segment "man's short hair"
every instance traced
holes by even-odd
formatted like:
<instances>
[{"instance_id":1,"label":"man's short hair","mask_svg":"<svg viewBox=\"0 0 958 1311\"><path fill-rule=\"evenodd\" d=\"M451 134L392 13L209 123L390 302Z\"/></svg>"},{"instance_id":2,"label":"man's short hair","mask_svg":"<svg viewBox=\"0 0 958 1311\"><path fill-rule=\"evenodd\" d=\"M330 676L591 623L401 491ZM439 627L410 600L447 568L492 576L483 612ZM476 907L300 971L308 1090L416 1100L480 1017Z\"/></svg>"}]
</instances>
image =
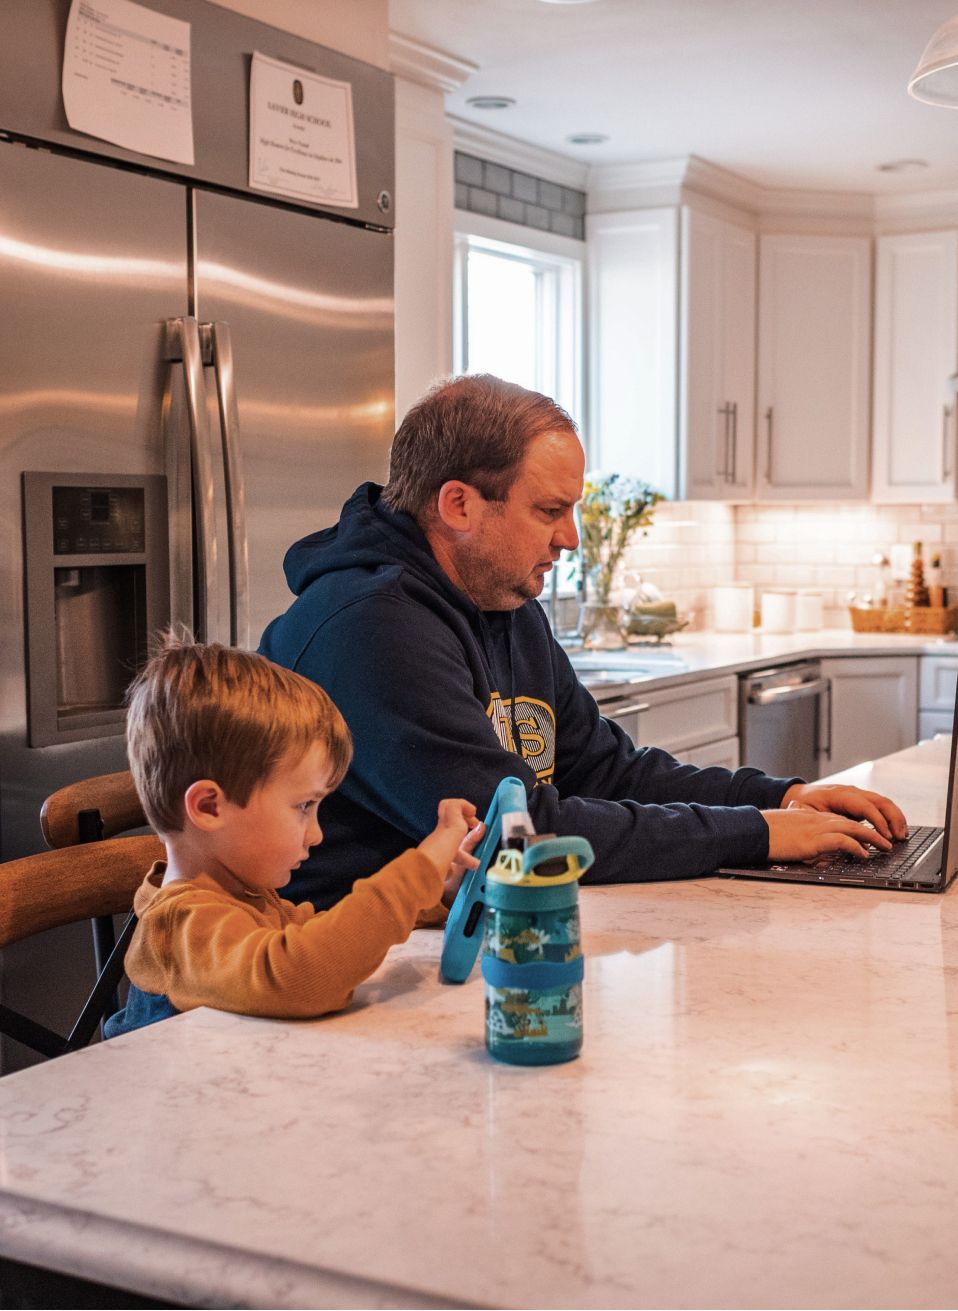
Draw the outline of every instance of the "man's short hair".
<instances>
[{"instance_id":1,"label":"man's short hair","mask_svg":"<svg viewBox=\"0 0 958 1311\"><path fill-rule=\"evenodd\" d=\"M278 762L292 752L302 757L315 742L325 746L330 763L330 788L339 786L353 756L351 738L343 717L326 693L314 682L259 655L214 643L202 645L166 632L160 639L161 645L128 689L127 750L133 779L149 823L161 834L180 831L184 823L183 796L193 782L208 778L218 783L229 801L244 807L257 787L265 783Z\"/></svg>"},{"instance_id":2,"label":"man's short hair","mask_svg":"<svg viewBox=\"0 0 958 1311\"><path fill-rule=\"evenodd\" d=\"M399 428L391 446L389 476L381 500L389 509L405 511L422 520L433 512L440 487L453 478L475 486L488 501L505 501L530 444L539 436L556 430L578 436L576 425L566 411L550 398L488 374L464 375L438 383L409 409Z\"/></svg>"}]
</instances>

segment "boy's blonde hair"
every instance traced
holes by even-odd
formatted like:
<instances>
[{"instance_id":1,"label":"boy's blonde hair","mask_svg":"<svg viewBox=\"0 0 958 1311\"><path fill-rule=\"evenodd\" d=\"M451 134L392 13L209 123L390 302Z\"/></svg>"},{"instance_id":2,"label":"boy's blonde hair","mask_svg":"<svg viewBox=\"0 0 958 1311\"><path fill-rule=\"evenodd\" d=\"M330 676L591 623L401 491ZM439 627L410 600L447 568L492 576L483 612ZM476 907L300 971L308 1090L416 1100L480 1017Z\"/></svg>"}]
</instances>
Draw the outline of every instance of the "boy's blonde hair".
<instances>
[{"instance_id":1,"label":"boy's blonde hair","mask_svg":"<svg viewBox=\"0 0 958 1311\"><path fill-rule=\"evenodd\" d=\"M133 779L149 822L159 834L181 831L184 821L183 796L193 782L207 777L218 783L229 801L245 807L256 787L264 784L280 760L292 751L302 756L317 741L325 747L331 768L330 787L339 786L353 756L350 733L338 709L319 685L259 655L214 643L203 645L169 633L162 635L160 647L128 689L127 749Z\"/></svg>"}]
</instances>

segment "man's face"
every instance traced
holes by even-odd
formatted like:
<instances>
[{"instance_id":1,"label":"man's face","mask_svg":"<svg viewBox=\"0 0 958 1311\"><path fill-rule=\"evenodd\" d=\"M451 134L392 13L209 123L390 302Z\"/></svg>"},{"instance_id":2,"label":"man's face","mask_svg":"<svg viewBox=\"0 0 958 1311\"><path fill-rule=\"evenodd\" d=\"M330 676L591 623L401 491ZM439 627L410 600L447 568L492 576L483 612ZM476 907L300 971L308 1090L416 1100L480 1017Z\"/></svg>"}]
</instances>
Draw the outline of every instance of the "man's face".
<instances>
[{"instance_id":1,"label":"man's face","mask_svg":"<svg viewBox=\"0 0 958 1311\"><path fill-rule=\"evenodd\" d=\"M537 436L528 449L518 475L505 502L483 502L481 522L457 548L455 564L465 590L482 610L505 610L517 608L527 600L541 595L545 578L563 550L575 550L579 541L572 510L582 495L584 472L584 453L578 440L568 432L556 431Z\"/></svg>"}]
</instances>

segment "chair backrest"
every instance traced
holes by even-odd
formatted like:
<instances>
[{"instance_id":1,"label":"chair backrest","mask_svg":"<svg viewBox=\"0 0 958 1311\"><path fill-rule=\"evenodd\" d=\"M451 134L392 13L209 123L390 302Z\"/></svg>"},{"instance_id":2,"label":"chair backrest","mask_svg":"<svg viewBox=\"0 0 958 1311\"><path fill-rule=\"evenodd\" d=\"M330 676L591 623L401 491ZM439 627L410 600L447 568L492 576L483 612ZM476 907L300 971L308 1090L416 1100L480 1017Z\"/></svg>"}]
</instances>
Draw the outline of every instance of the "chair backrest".
<instances>
[{"instance_id":1,"label":"chair backrest","mask_svg":"<svg viewBox=\"0 0 958 1311\"><path fill-rule=\"evenodd\" d=\"M48 847L61 848L96 839L104 839L145 826L147 822L129 770L116 773L96 776L62 788L46 799L41 810L41 828ZM96 826L96 821L82 819L98 813L100 832L92 833L85 830Z\"/></svg>"},{"instance_id":2,"label":"chair backrest","mask_svg":"<svg viewBox=\"0 0 958 1311\"><path fill-rule=\"evenodd\" d=\"M49 929L99 916L120 914L131 911L134 893L153 861L164 857L163 845L155 835L106 840L18 858L0 865L0 948Z\"/></svg>"},{"instance_id":3,"label":"chair backrest","mask_svg":"<svg viewBox=\"0 0 958 1311\"><path fill-rule=\"evenodd\" d=\"M53 849L0 864L0 948L54 927L89 919L93 921L98 981L67 1039L0 1004L0 1030L46 1056L55 1056L87 1044L100 1022L116 1006L115 993L123 972L123 958L136 921L131 912L119 940L114 940L112 916L132 911L133 895L152 863L165 855L163 844L155 834L120 837L116 835L147 824L128 771L87 779L59 790L46 800L40 816L44 836Z\"/></svg>"}]
</instances>

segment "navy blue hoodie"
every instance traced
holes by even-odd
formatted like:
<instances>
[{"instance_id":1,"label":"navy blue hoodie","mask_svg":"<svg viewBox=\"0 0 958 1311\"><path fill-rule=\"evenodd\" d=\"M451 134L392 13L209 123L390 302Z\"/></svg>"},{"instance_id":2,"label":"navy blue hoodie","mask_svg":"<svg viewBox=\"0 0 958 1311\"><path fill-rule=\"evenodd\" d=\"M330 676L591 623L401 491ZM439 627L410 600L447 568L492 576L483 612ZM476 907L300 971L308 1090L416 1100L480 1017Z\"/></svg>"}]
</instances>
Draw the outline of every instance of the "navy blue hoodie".
<instances>
[{"instance_id":1,"label":"navy blue hoodie","mask_svg":"<svg viewBox=\"0 0 958 1311\"><path fill-rule=\"evenodd\" d=\"M760 864L767 858L768 828L758 809L778 806L791 780L773 779L754 769L695 768L652 746L636 749L618 726L602 718L590 693L582 687L537 601L508 612L482 612L446 577L414 519L379 505L380 486L367 482L347 501L338 524L301 540L286 553L285 572L296 602L265 630L260 652L319 683L339 706L354 736L355 760L343 784L320 808L324 840L295 874L286 895L327 907L348 893L355 879L374 872L434 828L438 801L444 797L467 797L483 815L501 778L517 774L527 785L530 812L537 831L587 837L597 857L585 883L626 882L702 875L723 864Z\"/></svg>"}]
</instances>

